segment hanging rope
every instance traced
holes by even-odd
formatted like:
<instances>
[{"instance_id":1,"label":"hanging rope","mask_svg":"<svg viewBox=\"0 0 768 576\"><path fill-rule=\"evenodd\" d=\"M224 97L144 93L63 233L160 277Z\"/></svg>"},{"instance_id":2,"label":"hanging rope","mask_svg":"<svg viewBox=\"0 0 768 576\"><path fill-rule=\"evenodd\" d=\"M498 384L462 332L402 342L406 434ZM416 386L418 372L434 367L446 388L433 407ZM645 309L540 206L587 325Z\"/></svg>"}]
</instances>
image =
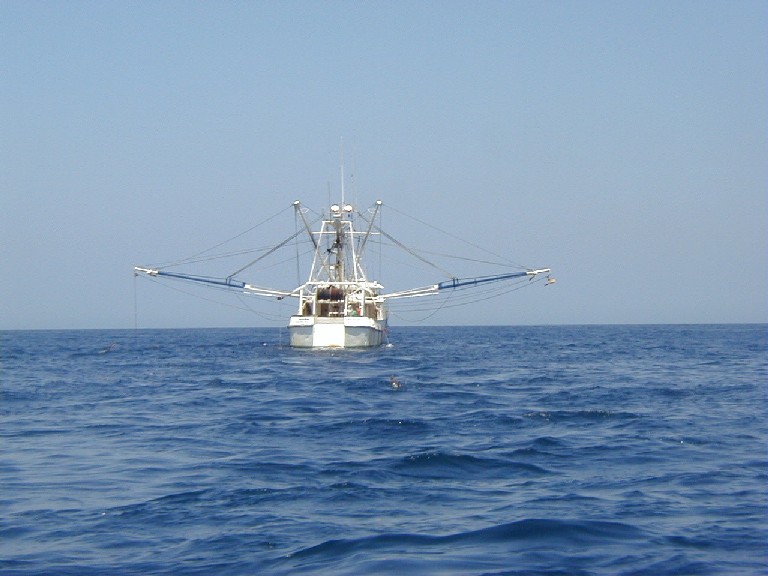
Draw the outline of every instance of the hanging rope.
<instances>
[{"instance_id":1,"label":"hanging rope","mask_svg":"<svg viewBox=\"0 0 768 576\"><path fill-rule=\"evenodd\" d=\"M171 285L170 283L161 281L156 277L142 276L150 281L161 285L176 292L181 293L196 299L216 304L223 307L231 308L237 310L249 312L255 315L271 321L283 320L284 318L280 316L266 313L255 310L249 307L241 300L241 296L237 295L241 305L235 305L211 298L204 297L197 293L179 288L177 285ZM233 293L227 289L211 286L199 286L199 288L204 288L210 290L216 290L221 291L230 295Z\"/></svg>"},{"instance_id":2,"label":"hanging rope","mask_svg":"<svg viewBox=\"0 0 768 576\"><path fill-rule=\"evenodd\" d=\"M421 322L430 318L442 310L464 306L497 298L509 293L523 289L545 279L537 277L533 279L524 278L512 283L512 287L508 284L497 286L493 288L480 291L473 287L465 287L448 291L438 304L432 299L422 299L395 301L390 302L390 315L408 322ZM429 312L426 316L415 319L404 316L404 314ZM429 306L429 302L434 303Z\"/></svg>"}]
</instances>

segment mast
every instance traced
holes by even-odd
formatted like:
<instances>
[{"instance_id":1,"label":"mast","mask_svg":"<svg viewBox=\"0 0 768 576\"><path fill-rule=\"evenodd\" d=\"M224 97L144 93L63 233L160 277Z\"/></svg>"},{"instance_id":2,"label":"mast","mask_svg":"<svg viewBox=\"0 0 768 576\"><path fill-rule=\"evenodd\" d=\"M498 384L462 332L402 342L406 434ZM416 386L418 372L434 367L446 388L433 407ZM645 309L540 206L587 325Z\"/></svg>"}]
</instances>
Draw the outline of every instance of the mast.
<instances>
[{"instance_id":1,"label":"mast","mask_svg":"<svg viewBox=\"0 0 768 576\"><path fill-rule=\"evenodd\" d=\"M365 273L363 269L361 261L373 228L376 217L383 203L381 200L377 200L375 206L369 225L358 248L357 252L354 256L355 273L365 277Z\"/></svg>"},{"instance_id":2,"label":"mast","mask_svg":"<svg viewBox=\"0 0 768 576\"><path fill-rule=\"evenodd\" d=\"M344 259L345 241L343 227L343 223L341 220L341 216L334 215L333 225L335 230L336 236L334 243L335 255L335 264L333 269L334 275L333 273L334 278L337 282L341 282L345 281Z\"/></svg>"},{"instance_id":3,"label":"mast","mask_svg":"<svg viewBox=\"0 0 768 576\"><path fill-rule=\"evenodd\" d=\"M345 201L345 187L344 166L343 143L343 138L340 139L340 152L341 204L332 215L334 219L334 227L336 231L336 240L335 244L336 250L336 263L334 271L337 281L343 282L347 281L344 263L345 257L344 252L346 248L345 243L344 221L343 218L347 208ZM331 206L332 212L334 207Z\"/></svg>"},{"instance_id":4,"label":"mast","mask_svg":"<svg viewBox=\"0 0 768 576\"><path fill-rule=\"evenodd\" d=\"M303 211L301 209L301 204L298 200L293 203L295 211L301 218L305 227L307 234L315 249L317 249L318 245L313 233L311 227L306 218Z\"/></svg>"}]
</instances>

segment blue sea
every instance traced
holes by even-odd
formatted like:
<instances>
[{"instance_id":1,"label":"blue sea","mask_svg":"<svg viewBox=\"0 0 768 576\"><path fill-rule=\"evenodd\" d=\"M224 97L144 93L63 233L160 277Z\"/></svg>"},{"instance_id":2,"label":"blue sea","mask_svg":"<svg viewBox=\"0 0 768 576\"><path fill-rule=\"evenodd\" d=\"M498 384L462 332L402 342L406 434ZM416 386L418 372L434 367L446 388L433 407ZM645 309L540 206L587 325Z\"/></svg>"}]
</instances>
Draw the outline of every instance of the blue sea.
<instances>
[{"instance_id":1,"label":"blue sea","mask_svg":"<svg viewBox=\"0 0 768 576\"><path fill-rule=\"evenodd\" d=\"M768 574L768 325L730 325L487 327L391 327L388 346L367 350L299 350L288 347L284 329L9 331L0 333L0 565L1 575L373 575L616 575Z\"/></svg>"}]
</instances>

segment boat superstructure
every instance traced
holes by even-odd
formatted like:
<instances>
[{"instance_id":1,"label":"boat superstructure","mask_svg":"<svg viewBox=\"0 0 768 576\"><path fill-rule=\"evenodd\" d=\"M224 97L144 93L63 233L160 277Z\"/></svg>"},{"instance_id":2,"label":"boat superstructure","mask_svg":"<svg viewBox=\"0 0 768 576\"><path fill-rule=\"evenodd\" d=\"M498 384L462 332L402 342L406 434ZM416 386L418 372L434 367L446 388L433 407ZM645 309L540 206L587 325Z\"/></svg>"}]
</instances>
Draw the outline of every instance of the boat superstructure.
<instances>
[{"instance_id":1,"label":"boat superstructure","mask_svg":"<svg viewBox=\"0 0 768 576\"><path fill-rule=\"evenodd\" d=\"M382 285L368 279L363 264L363 256L371 234L375 215L382 205L379 200L366 231L357 231L354 227L354 210L351 204L335 204L330 207L328 218L323 220L319 232L313 233L300 210L300 202L294 204L301 215L315 250L308 281L298 288L298 312L290 318L288 327L291 345L297 347L364 347L377 346L385 342L387 327L387 312L380 292Z\"/></svg>"}]
</instances>

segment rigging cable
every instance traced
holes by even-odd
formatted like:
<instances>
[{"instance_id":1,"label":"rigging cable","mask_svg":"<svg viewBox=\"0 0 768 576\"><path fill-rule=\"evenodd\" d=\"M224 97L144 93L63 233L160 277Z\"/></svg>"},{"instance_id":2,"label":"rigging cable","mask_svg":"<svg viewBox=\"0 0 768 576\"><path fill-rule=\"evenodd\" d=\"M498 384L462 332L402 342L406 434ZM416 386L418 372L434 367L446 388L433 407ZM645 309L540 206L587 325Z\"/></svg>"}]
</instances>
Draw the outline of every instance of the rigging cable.
<instances>
[{"instance_id":1,"label":"rigging cable","mask_svg":"<svg viewBox=\"0 0 768 576\"><path fill-rule=\"evenodd\" d=\"M192 262L195 259L199 257L241 237L250 232L274 219L293 207L292 205L291 205L242 232L232 237L206 249L196 253L190 256L167 264L160 267L170 267Z\"/></svg>"},{"instance_id":2,"label":"rigging cable","mask_svg":"<svg viewBox=\"0 0 768 576\"><path fill-rule=\"evenodd\" d=\"M134 311L134 330L138 330L138 306L137 283L137 274L133 273L133 289Z\"/></svg>"},{"instance_id":3,"label":"rigging cable","mask_svg":"<svg viewBox=\"0 0 768 576\"><path fill-rule=\"evenodd\" d=\"M294 212L294 231L296 234L296 240L295 244L296 252L296 283L298 286L301 282L300 266L299 253L298 230L298 220L299 216L295 209Z\"/></svg>"},{"instance_id":4,"label":"rigging cable","mask_svg":"<svg viewBox=\"0 0 768 576\"><path fill-rule=\"evenodd\" d=\"M379 269L378 278L379 280L383 278L382 273L382 237L379 233L378 238L378 251ZM378 225L380 229L382 226L383 209L378 211L379 223Z\"/></svg>"},{"instance_id":5,"label":"rigging cable","mask_svg":"<svg viewBox=\"0 0 768 576\"><path fill-rule=\"evenodd\" d=\"M484 248L450 232L444 230L424 221L423 221L388 204L388 207L395 212L401 215L411 219L421 224L464 243L474 248L503 260L507 263L524 269L529 267L513 261L506 257Z\"/></svg>"},{"instance_id":6,"label":"rigging cable","mask_svg":"<svg viewBox=\"0 0 768 576\"><path fill-rule=\"evenodd\" d=\"M373 228L381 235L385 237L397 246L429 266L437 270L449 278L453 278L455 275L440 267L422 256L416 251L411 249L385 231L380 227L373 224ZM358 215L361 216L366 223L372 224L362 213L358 212Z\"/></svg>"},{"instance_id":7,"label":"rigging cable","mask_svg":"<svg viewBox=\"0 0 768 576\"><path fill-rule=\"evenodd\" d=\"M281 248L287 244L292 240L296 238L304 232L304 230L296 232L254 260L227 276L227 278L232 278L241 272L252 266L276 251Z\"/></svg>"},{"instance_id":8,"label":"rigging cable","mask_svg":"<svg viewBox=\"0 0 768 576\"><path fill-rule=\"evenodd\" d=\"M245 305L242 301L240 306L230 304L211 298L207 298L191 291L185 290L165 282L160 281L157 277L146 277L147 280L161 285L167 288L194 298L237 310L249 312L255 315L271 321L282 320L275 315L269 314L257 311ZM229 289L225 288L210 286L203 287L210 290L218 290L229 294L233 294Z\"/></svg>"},{"instance_id":9,"label":"rigging cable","mask_svg":"<svg viewBox=\"0 0 768 576\"><path fill-rule=\"evenodd\" d=\"M403 316L395 312L390 307L389 314L407 322L418 323L426 321L434 316L444 308L449 307L445 305L452 297L455 291L451 291L441 301L440 305L432 308L412 308L410 312L421 312L426 311L430 313L415 320L406 318Z\"/></svg>"},{"instance_id":10,"label":"rigging cable","mask_svg":"<svg viewBox=\"0 0 768 576\"><path fill-rule=\"evenodd\" d=\"M390 314L407 322L421 322L430 318L443 309L455 308L500 297L507 293L520 290L544 279L542 277L532 279L520 279L513 283L511 288L505 285L499 286L482 291L481 294L486 294L486 297L474 297L469 293L459 296L455 296L460 290L477 291L472 287L453 289L447 293L438 306L420 306L416 300L407 303L394 301L390 306ZM408 312L432 312L425 317L414 320L402 315ZM401 313L397 313L396 308L401 308Z\"/></svg>"}]
</instances>

